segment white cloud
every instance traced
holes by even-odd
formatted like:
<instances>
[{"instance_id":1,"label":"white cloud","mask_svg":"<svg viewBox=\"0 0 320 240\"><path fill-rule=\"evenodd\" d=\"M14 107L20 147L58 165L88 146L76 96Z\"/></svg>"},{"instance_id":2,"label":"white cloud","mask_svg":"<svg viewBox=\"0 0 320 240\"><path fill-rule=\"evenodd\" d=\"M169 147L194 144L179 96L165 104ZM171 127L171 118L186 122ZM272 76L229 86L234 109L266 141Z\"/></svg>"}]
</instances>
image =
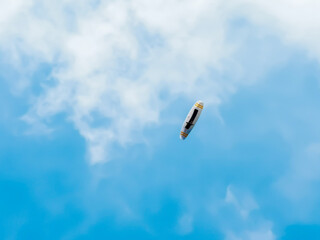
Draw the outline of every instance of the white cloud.
<instances>
[{"instance_id":1,"label":"white cloud","mask_svg":"<svg viewBox=\"0 0 320 240\"><path fill-rule=\"evenodd\" d=\"M241 190L233 186L229 185L226 190L225 203L234 207L233 222L232 224L224 224L226 240L274 240L275 236L272 230L272 223L257 214L259 211L259 207L252 195L247 191ZM254 211L257 213L254 215L250 215ZM241 217L239 220L236 215L240 215Z\"/></svg>"},{"instance_id":2,"label":"white cloud","mask_svg":"<svg viewBox=\"0 0 320 240\"><path fill-rule=\"evenodd\" d=\"M193 101L200 98L210 105L217 106L242 84L250 83L260 77L263 72L278 61L274 57L270 63L265 61L264 56L270 57L270 51L277 55L278 48L272 47L260 52L258 57L254 52L247 56L246 50L255 49L264 49L266 43L263 39L264 32L277 34L287 41L298 43L311 52L317 47L316 39L312 38L317 27L316 22L303 20L296 29L295 13L285 14L287 4L294 4L284 0L275 2L255 1L246 0L226 2L221 0L181 1L124 1L120 0L98 3L89 0L79 3L73 0L67 0L54 3L31 0L4 4L8 7L0 11L0 36L1 50L16 69L25 73L34 72L39 63L46 62L52 65L51 79L53 83L43 88L43 93L37 96L37 100L25 117L31 123L44 122L59 113L66 113L67 118L87 141L89 157L92 163L105 161L113 143L123 145L141 139L141 133L145 126L159 124L159 115L175 98L184 97ZM232 33L234 28L231 23L241 17L247 19L248 23L237 35ZM261 37L260 42L249 45L245 42L252 37L253 27ZM309 0L309 5L305 4L303 12L308 15L308 10L316 11L318 4ZM95 118L105 119L101 125L96 123ZM265 31L254 25L267 26ZM251 59L247 61L241 61L245 58Z\"/></svg>"},{"instance_id":3,"label":"white cloud","mask_svg":"<svg viewBox=\"0 0 320 240\"><path fill-rule=\"evenodd\" d=\"M310 55L320 60L320 48L318 42L320 35L319 31L320 27L318 23L320 21L320 17L318 13L320 8L320 3L316 0L308 0L304 1L294 0L268 1L258 0L260 1L250 0L245 0L241 1L238 1L237 6L252 22L261 26L265 27L267 31L271 32L278 35L286 42L298 46L302 49L307 50Z\"/></svg>"},{"instance_id":4,"label":"white cloud","mask_svg":"<svg viewBox=\"0 0 320 240\"><path fill-rule=\"evenodd\" d=\"M250 212L259 208L258 204L256 202L253 197L249 193L241 191L235 189L230 185L229 184L226 191L225 202L234 206L241 216L241 217L245 219L249 217Z\"/></svg>"},{"instance_id":5,"label":"white cloud","mask_svg":"<svg viewBox=\"0 0 320 240\"><path fill-rule=\"evenodd\" d=\"M227 240L275 240L276 238L275 236L268 225L264 226L255 230L247 231L241 232L243 233L238 233L236 234L231 232L227 234L226 239Z\"/></svg>"},{"instance_id":6,"label":"white cloud","mask_svg":"<svg viewBox=\"0 0 320 240\"><path fill-rule=\"evenodd\" d=\"M132 2L116 1L102 4L97 8L90 8L85 12L75 8L74 27L68 28L69 21L64 14L70 2L66 2L59 8L43 3L35 10L34 5L24 6L24 16L8 17L8 26L18 25L14 33L15 51L28 55L35 62L48 61L54 64L52 77L55 82L54 86L46 88L26 117L31 122L39 122L35 119L45 120L58 113L65 112L88 143L88 152L93 163L105 160L111 142L125 144L132 141L145 125L157 123L159 114L169 100L180 95L202 97L208 97L207 102L219 102L219 96L233 90L229 83L209 80L208 69L228 54L228 48L224 46L224 37L223 22L213 25L214 34L208 34L207 27L200 28L202 15L206 18L211 16L207 10L208 6L217 13L215 6L211 7L205 1L197 7L199 11L194 11L192 2L182 4L177 1L170 4L159 1L153 4L143 1ZM110 121L104 126L92 125L94 113ZM152 46L152 40L139 42L139 38L159 38L160 44ZM161 100L160 96L163 91L168 92L169 99ZM38 16L35 12L48 10L48 16ZM21 7L17 4L15 14L19 15ZM167 13L159 16L160 12ZM203 11L208 12L204 16Z\"/></svg>"},{"instance_id":7,"label":"white cloud","mask_svg":"<svg viewBox=\"0 0 320 240\"><path fill-rule=\"evenodd\" d=\"M263 240L272 240L276 239L275 236L271 230L267 227L265 228L259 229L256 231L250 231L245 233L246 237L243 239L254 240L258 240L256 239Z\"/></svg>"}]
</instances>

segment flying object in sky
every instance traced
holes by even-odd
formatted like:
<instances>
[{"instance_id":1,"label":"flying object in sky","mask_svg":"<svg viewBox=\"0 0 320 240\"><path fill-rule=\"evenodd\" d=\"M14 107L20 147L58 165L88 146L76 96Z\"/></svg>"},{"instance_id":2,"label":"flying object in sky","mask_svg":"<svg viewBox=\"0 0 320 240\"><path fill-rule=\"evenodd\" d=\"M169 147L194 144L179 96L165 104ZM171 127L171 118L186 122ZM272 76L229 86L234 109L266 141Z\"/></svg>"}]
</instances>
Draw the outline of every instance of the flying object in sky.
<instances>
[{"instance_id":1,"label":"flying object in sky","mask_svg":"<svg viewBox=\"0 0 320 240\"><path fill-rule=\"evenodd\" d=\"M189 112L184 122L183 123L180 133L180 139L184 140L189 134L193 128L197 121L203 109L204 104L203 103L203 102L199 100L199 101L196 102Z\"/></svg>"}]
</instances>

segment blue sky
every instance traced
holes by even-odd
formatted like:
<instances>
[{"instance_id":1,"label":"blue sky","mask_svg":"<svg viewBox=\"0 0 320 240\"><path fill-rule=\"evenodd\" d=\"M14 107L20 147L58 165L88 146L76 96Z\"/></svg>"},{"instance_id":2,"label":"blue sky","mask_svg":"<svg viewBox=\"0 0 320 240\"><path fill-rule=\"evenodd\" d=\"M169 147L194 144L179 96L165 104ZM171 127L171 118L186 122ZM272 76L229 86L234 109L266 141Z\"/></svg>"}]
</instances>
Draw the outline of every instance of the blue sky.
<instances>
[{"instance_id":1,"label":"blue sky","mask_svg":"<svg viewBox=\"0 0 320 240\"><path fill-rule=\"evenodd\" d=\"M320 111L319 51L316 42L317 19L307 18L317 11L318 5L310 0L303 3L283 0L258 3L250 0L232 1L227 4L222 1L161 1L127 1L99 2L95 1L47 3L32 0L13 3L0 12L0 105L2 113L0 120L0 239L175 239L278 240L320 239L320 195L318 191L320 184ZM194 101L202 99L206 105L197 125L185 142L179 139L181 124Z\"/></svg>"}]
</instances>

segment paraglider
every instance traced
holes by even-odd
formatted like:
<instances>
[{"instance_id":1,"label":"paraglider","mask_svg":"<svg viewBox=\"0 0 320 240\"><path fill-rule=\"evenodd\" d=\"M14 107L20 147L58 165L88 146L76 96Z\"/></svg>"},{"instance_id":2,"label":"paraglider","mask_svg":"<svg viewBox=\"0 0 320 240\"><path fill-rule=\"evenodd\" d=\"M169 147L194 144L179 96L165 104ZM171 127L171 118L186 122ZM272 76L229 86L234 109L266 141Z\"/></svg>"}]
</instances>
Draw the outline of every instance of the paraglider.
<instances>
[{"instance_id":1,"label":"paraglider","mask_svg":"<svg viewBox=\"0 0 320 240\"><path fill-rule=\"evenodd\" d=\"M180 133L180 139L184 140L189 134L193 128L197 121L203 109L204 104L203 103L203 102L199 100L199 101L196 102L189 112L184 122L183 123Z\"/></svg>"}]
</instances>

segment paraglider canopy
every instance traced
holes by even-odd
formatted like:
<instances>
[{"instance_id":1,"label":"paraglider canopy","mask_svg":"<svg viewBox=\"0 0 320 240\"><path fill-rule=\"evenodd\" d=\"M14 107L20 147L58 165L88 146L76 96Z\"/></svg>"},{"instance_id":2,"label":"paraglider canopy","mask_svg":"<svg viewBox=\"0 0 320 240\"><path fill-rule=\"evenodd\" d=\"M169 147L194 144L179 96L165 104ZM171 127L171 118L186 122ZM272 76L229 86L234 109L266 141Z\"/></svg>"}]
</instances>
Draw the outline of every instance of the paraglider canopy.
<instances>
[{"instance_id":1,"label":"paraglider canopy","mask_svg":"<svg viewBox=\"0 0 320 240\"><path fill-rule=\"evenodd\" d=\"M204 104L203 103L203 102L199 100L199 101L196 102L189 112L185 120L182 125L182 127L180 133L180 139L184 140L189 134L193 128L199 118L200 115L203 109Z\"/></svg>"}]
</instances>

